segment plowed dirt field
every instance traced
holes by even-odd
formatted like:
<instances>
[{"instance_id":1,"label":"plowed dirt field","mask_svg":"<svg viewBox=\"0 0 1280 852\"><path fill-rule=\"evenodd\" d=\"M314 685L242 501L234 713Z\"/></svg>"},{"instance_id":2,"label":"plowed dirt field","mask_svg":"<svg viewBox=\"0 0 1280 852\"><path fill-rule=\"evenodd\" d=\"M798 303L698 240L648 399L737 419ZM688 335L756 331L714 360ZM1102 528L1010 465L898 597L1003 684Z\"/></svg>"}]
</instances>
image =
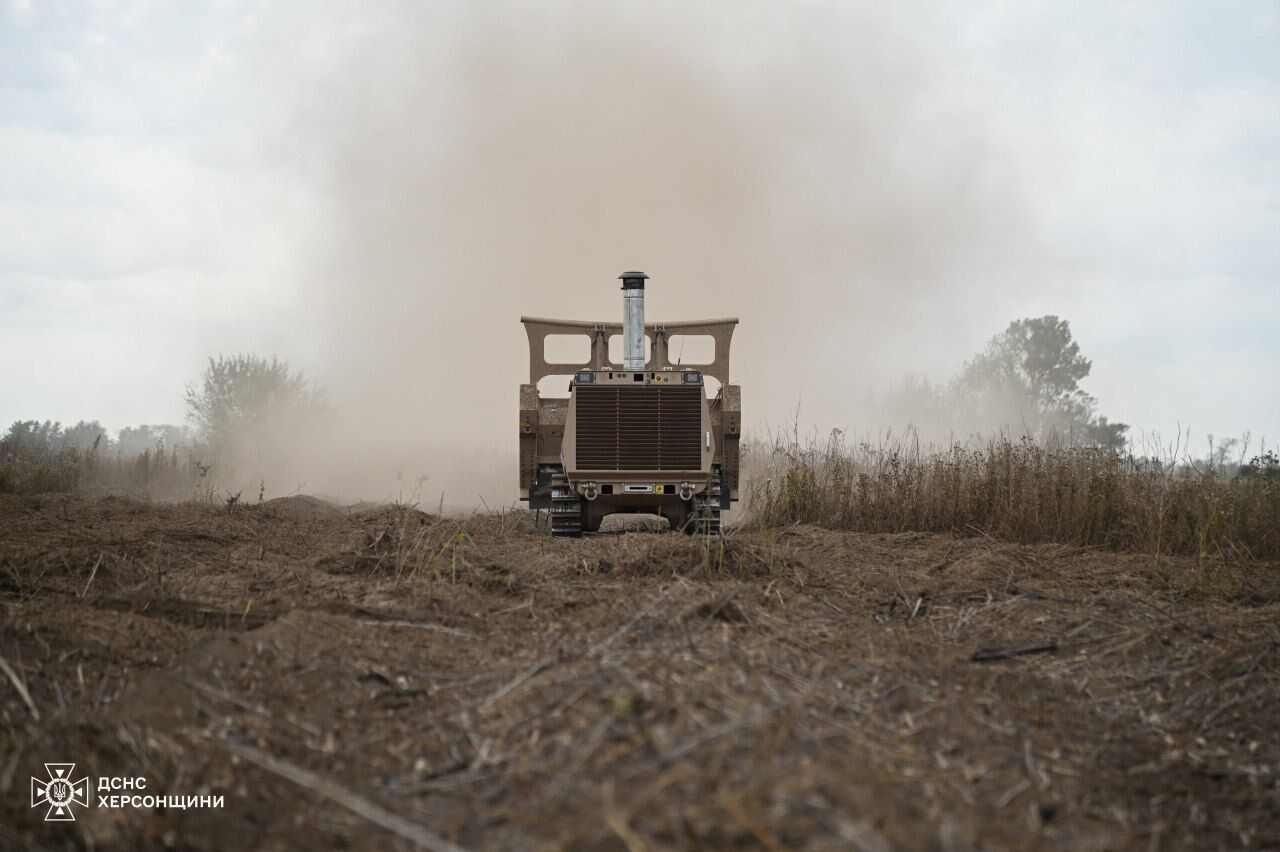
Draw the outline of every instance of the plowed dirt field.
<instances>
[{"instance_id":1,"label":"plowed dirt field","mask_svg":"<svg viewBox=\"0 0 1280 852\"><path fill-rule=\"evenodd\" d=\"M1235 848L1280 846L1280 567L1261 563L1223 567L1057 546L1014 546L980 536L863 535L804 528L735 531L715 547L636 523L581 540L553 540L524 512L446 519L398 507L339 508L305 497L245 506L157 505L114 499L0 497L0 845L23 847L360 848L783 849ZM72 762L88 778L146 778L145 793L224 797L222 808L101 807L96 789L70 822L45 822L47 807L30 807L30 783L51 762Z\"/></svg>"}]
</instances>

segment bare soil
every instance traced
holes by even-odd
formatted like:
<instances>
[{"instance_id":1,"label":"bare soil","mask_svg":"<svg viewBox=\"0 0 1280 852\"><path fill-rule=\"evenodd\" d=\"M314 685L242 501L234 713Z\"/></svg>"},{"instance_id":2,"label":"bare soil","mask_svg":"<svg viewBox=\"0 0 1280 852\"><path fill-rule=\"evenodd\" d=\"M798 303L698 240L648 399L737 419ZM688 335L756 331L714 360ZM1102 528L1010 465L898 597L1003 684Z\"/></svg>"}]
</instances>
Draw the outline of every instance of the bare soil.
<instances>
[{"instance_id":1,"label":"bare soil","mask_svg":"<svg viewBox=\"0 0 1280 852\"><path fill-rule=\"evenodd\" d=\"M157 505L114 499L0 497L0 716L0 845L20 847L356 848L776 849L1227 848L1280 846L1280 566L1267 562L1228 566L932 534L861 535L803 527L735 531L718 547L635 524L578 541L551 540L525 512L445 519L394 506L344 510L304 497L247 506ZM43 777L43 762L71 762L88 776L145 776L150 793L224 795L218 809L78 808L75 823L47 823L29 804L28 776Z\"/></svg>"}]
</instances>

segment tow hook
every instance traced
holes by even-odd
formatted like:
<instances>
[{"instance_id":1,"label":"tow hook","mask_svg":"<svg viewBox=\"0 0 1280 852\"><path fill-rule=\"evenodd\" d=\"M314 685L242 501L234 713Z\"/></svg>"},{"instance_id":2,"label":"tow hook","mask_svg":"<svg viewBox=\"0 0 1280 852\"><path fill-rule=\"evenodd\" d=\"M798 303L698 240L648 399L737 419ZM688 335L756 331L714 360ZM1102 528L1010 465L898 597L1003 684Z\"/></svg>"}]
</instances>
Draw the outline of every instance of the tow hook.
<instances>
[{"instance_id":1,"label":"tow hook","mask_svg":"<svg viewBox=\"0 0 1280 852\"><path fill-rule=\"evenodd\" d=\"M595 500L599 494L599 489L597 483L593 482L588 482L582 486L582 493L585 499L589 501Z\"/></svg>"},{"instance_id":2,"label":"tow hook","mask_svg":"<svg viewBox=\"0 0 1280 852\"><path fill-rule=\"evenodd\" d=\"M679 494L681 499L687 501L692 499L695 487L693 483L687 482L681 482Z\"/></svg>"}]
</instances>

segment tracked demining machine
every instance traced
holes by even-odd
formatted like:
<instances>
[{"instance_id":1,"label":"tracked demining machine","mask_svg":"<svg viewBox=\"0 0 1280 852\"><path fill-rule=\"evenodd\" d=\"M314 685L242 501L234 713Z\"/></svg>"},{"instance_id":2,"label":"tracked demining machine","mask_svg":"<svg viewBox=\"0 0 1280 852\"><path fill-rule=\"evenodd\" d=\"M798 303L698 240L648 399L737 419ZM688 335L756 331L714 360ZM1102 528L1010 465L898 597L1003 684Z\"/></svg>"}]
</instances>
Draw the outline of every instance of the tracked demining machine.
<instances>
[{"instance_id":1,"label":"tracked demining machine","mask_svg":"<svg viewBox=\"0 0 1280 852\"><path fill-rule=\"evenodd\" d=\"M645 273L622 273L623 321L616 323L522 317L529 341L530 380L520 388L519 443L520 495L534 509L549 509L552 536L577 537L598 530L605 516L617 513L659 514L667 519L672 529L709 537L720 535L720 513L738 499L741 410L739 386L729 383L729 349L737 318L651 323L645 322ZM587 363L548 363L547 338L555 335L583 336L591 343ZM715 349L705 364L682 365L679 353L672 364L672 348L683 351L684 338L709 338ZM570 376L568 397L541 395L538 384L549 376ZM621 336L622 363L610 360L610 339Z\"/></svg>"}]
</instances>

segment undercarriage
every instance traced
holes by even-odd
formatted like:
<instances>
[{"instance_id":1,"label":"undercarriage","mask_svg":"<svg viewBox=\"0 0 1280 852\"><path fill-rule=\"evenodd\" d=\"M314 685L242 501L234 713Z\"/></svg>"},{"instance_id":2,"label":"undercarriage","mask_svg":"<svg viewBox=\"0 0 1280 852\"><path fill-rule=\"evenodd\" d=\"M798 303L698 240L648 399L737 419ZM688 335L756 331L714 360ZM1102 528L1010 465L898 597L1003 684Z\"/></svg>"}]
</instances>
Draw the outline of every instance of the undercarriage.
<instances>
[{"instance_id":1,"label":"undercarriage","mask_svg":"<svg viewBox=\"0 0 1280 852\"><path fill-rule=\"evenodd\" d=\"M561 470L552 474L549 489L549 506L550 528L553 536L574 538L599 530L604 518L612 514L649 514L664 517L672 530L705 537L718 537L721 531L721 511L726 509L718 465L702 490L694 492L688 499L665 497L637 499L633 497L609 500L597 495L590 499L578 491Z\"/></svg>"}]
</instances>

